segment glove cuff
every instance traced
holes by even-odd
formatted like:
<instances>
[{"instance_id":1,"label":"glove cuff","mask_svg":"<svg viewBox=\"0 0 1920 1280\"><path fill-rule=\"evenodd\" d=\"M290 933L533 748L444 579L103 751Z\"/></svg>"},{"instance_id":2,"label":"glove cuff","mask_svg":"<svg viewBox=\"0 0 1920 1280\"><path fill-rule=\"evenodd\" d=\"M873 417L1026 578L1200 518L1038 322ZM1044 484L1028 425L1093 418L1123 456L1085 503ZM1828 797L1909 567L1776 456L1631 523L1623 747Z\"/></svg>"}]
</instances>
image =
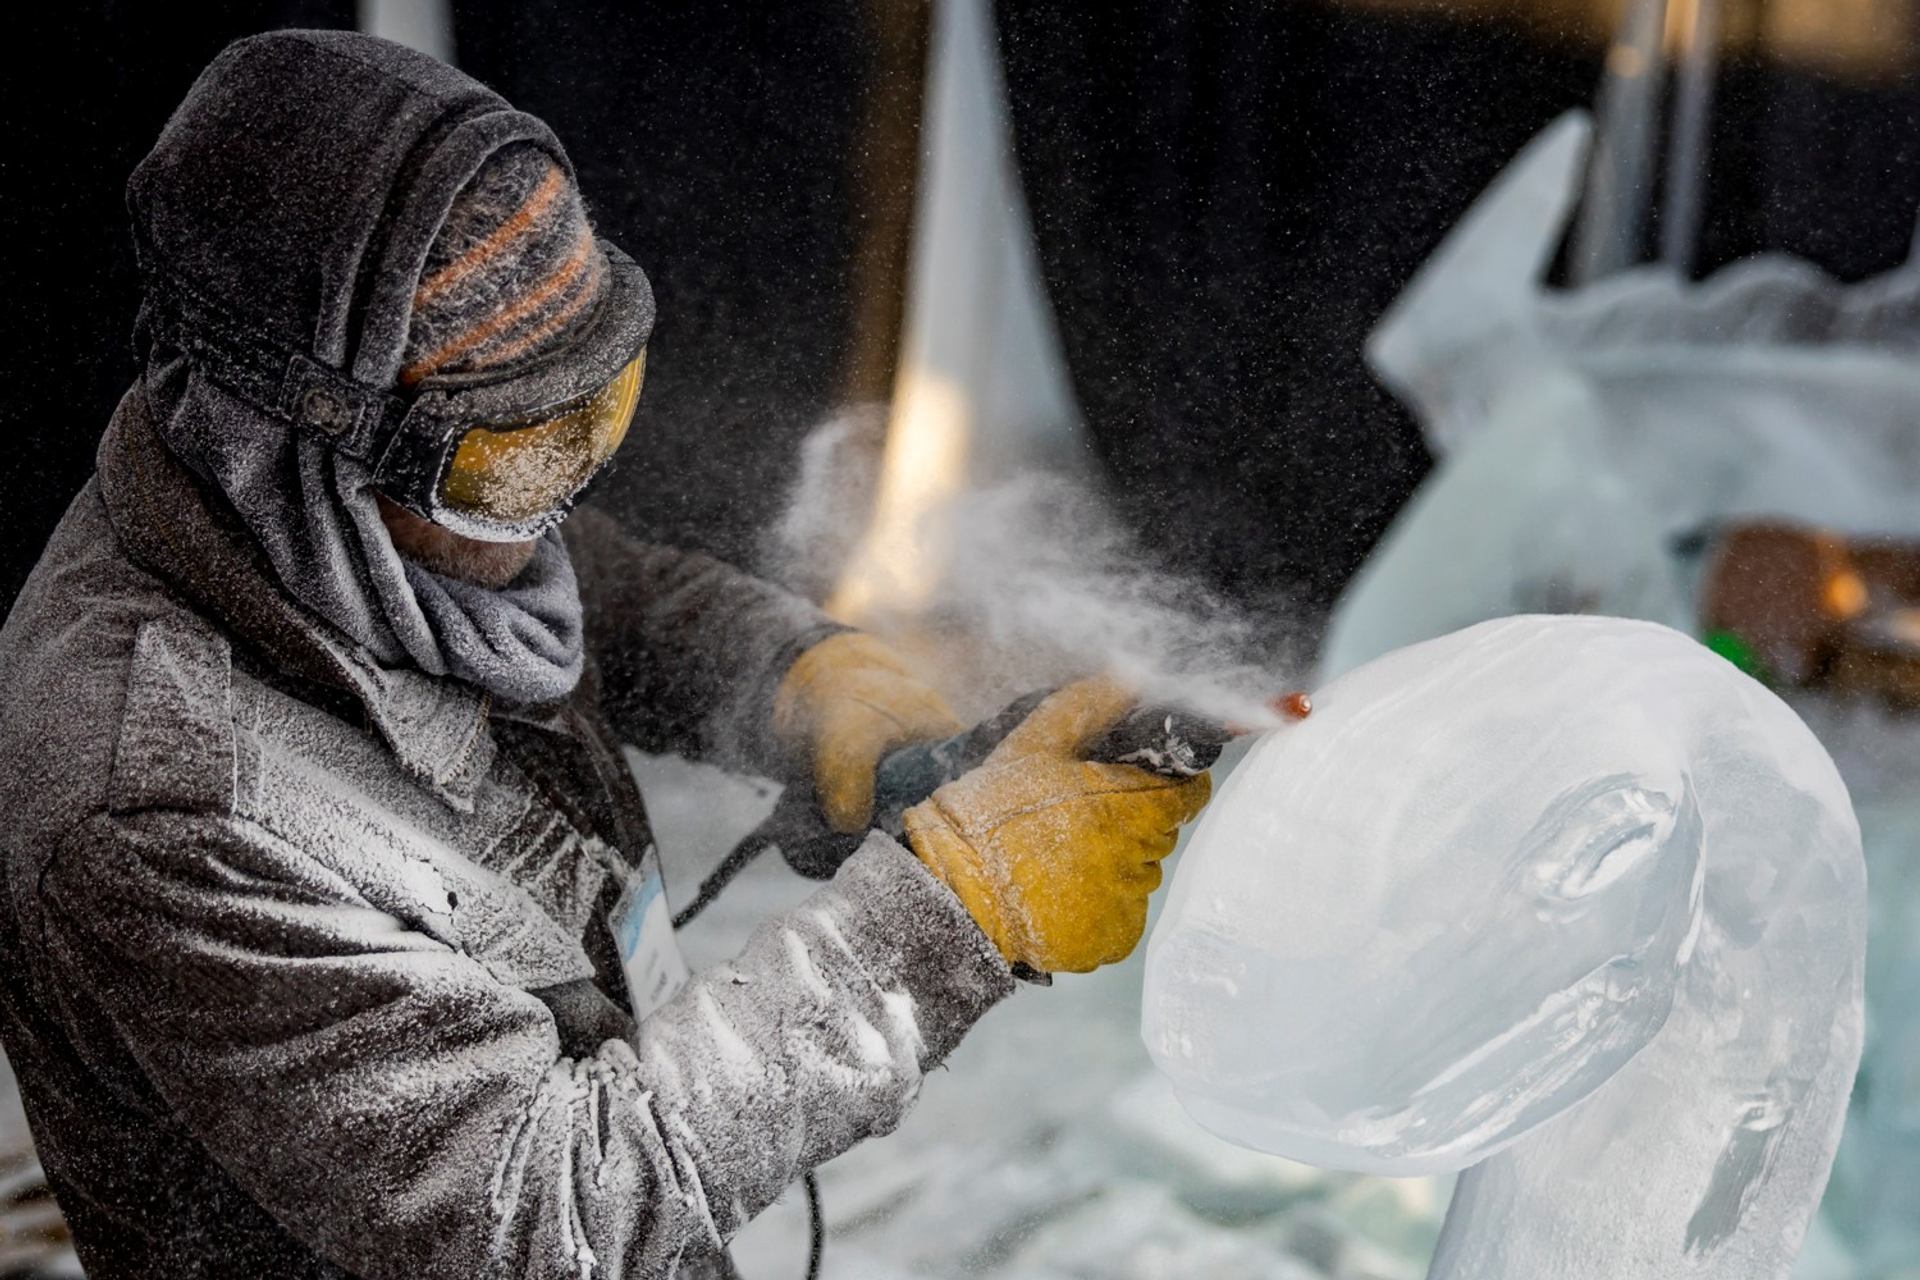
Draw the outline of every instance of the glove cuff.
<instances>
[{"instance_id":1,"label":"glove cuff","mask_svg":"<svg viewBox=\"0 0 1920 1280\"><path fill-rule=\"evenodd\" d=\"M979 927L1009 964L1024 962L1025 957L1015 943L1001 900L980 854L957 830L932 799L907 810L903 817L903 831L907 845L931 874L955 894Z\"/></svg>"}]
</instances>

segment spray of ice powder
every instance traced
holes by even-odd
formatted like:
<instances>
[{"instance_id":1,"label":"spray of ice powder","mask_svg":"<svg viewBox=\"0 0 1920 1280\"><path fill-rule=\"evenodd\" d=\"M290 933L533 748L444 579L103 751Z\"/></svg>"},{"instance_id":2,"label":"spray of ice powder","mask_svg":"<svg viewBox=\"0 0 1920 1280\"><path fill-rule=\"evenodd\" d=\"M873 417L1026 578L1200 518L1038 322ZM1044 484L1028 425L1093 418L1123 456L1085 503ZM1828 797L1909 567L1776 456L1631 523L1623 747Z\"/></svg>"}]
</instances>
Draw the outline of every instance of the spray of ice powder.
<instances>
[{"instance_id":1,"label":"spray of ice powder","mask_svg":"<svg viewBox=\"0 0 1920 1280\"><path fill-rule=\"evenodd\" d=\"M883 603L861 622L882 634L958 637L965 654L942 654L942 674L963 710L986 711L1011 696L1100 671L1112 672L1138 689L1142 699L1258 730L1282 723L1268 701L1288 688L1293 663L1283 656L1293 638L1282 626L1261 623L1198 584L1159 568L1091 487L1049 473L1032 473L963 493L924 515L916 534L931 581L918 583L910 616ZM802 478L782 529L778 559L792 565L842 538L830 530L854 493L816 476Z\"/></svg>"}]
</instances>

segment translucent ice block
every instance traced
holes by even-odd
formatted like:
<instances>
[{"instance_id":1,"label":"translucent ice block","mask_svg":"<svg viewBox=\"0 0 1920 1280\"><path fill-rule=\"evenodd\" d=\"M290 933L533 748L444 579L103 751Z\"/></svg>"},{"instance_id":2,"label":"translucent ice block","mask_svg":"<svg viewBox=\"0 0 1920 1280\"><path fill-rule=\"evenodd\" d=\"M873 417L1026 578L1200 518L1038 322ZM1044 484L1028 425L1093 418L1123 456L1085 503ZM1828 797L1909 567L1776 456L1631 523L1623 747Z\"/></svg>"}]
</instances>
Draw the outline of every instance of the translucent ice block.
<instances>
[{"instance_id":1,"label":"translucent ice block","mask_svg":"<svg viewBox=\"0 0 1920 1280\"><path fill-rule=\"evenodd\" d=\"M1393 1175L1465 1169L1436 1255L1435 1276L1784 1277L1824 1186L1859 1054L1865 905L1858 827L1832 760L1784 703L1688 638L1656 625L1603 618L1506 618L1390 654L1317 691L1311 719L1263 738L1228 780L1191 841L1150 944L1142 1034L1190 1114L1225 1138L1313 1163Z\"/></svg>"}]
</instances>

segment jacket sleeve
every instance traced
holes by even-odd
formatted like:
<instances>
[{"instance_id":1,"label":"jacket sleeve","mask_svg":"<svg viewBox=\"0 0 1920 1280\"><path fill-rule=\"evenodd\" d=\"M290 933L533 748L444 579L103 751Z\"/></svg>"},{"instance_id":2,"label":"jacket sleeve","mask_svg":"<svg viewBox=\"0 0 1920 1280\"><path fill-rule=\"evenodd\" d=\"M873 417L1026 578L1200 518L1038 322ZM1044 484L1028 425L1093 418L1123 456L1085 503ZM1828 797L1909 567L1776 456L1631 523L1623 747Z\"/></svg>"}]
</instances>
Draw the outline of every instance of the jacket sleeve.
<instances>
[{"instance_id":1,"label":"jacket sleeve","mask_svg":"<svg viewBox=\"0 0 1920 1280\"><path fill-rule=\"evenodd\" d=\"M43 880L49 951L64 982L86 984L170 1107L243 1189L312 1249L369 1280L391 1277L648 1277L669 1275L679 1258L711 1252L805 1170L900 1121L926 1073L1012 984L1007 969L956 901L896 844L878 834L818 894L759 928L737 961L702 974L626 1042L611 1039L589 1058L564 1056L550 1011L535 995L497 981L474 959L369 904L335 874L273 834L233 818L152 811L93 821L68 839Z\"/></svg>"},{"instance_id":2,"label":"jacket sleeve","mask_svg":"<svg viewBox=\"0 0 1920 1280\"><path fill-rule=\"evenodd\" d=\"M586 508L562 526L579 581L585 615L586 645L598 668L603 706L622 739L651 751L674 750L776 777L785 771L769 736L774 692L782 675L803 650L844 628L802 598L705 555L636 541L603 513Z\"/></svg>"}]
</instances>

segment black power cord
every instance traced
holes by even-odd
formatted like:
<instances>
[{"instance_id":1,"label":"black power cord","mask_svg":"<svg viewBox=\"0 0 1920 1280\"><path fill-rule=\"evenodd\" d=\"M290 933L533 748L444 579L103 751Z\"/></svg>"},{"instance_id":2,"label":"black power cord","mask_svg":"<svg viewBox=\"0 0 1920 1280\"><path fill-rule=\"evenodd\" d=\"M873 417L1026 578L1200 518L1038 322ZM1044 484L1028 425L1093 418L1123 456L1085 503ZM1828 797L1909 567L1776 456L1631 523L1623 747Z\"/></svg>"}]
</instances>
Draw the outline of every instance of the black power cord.
<instances>
[{"instance_id":1,"label":"black power cord","mask_svg":"<svg viewBox=\"0 0 1920 1280\"><path fill-rule=\"evenodd\" d=\"M824 1214L817 1176L812 1170L803 1176L803 1186L809 1211L810 1225L809 1259L806 1275L808 1280L818 1280L821 1271L825 1236Z\"/></svg>"},{"instance_id":2,"label":"black power cord","mask_svg":"<svg viewBox=\"0 0 1920 1280\"><path fill-rule=\"evenodd\" d=\"M673 916L672 925L676 930L683 927L701 913L753 859L775 844L773 838L757 834L745 838L730 851L718 866L702 883L693 900Z\"/></svg>"}]
</instances>

